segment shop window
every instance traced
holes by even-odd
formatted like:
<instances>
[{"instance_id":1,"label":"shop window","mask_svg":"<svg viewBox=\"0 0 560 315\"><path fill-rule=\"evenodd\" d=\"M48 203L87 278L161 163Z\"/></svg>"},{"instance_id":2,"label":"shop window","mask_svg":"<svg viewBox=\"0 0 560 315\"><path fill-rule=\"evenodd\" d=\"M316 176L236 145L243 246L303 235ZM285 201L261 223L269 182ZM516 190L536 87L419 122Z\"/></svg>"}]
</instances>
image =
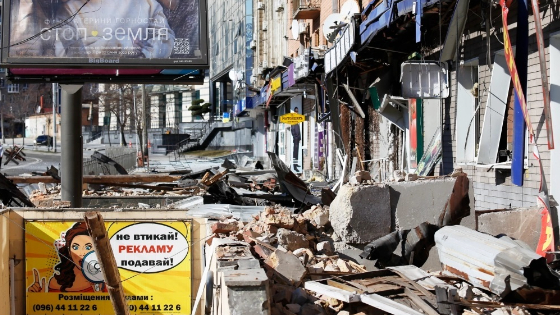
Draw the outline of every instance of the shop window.
<instances>
[{"instance_id":1,"label":"shop window","mask_svg":"<svg viewBox=\"0 0 560 315\"><path fill-rule=\"evenodd\" d=\"M469 62L465 62L457 71L458 88L456 110L456 130L455 134L456 138L456 163L471 163L476 161L476 147L478 146L479 136L480 111L478 108L479 101L478 78L478 59Z\"/></svg>"}]
</instances>

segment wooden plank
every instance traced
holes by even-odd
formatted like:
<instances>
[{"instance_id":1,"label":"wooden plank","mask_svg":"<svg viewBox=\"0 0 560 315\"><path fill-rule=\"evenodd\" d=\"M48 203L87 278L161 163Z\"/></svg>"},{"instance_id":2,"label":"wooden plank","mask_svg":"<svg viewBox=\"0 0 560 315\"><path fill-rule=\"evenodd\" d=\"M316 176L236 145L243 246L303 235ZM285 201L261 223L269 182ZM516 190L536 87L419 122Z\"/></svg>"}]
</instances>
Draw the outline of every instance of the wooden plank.
<instances>
[{"instance_id":1,"label":"wooden plank","mask_svg":"<svg viewBox=\"0 0 560 315\"><path fill-rule=\"evenodd\" d=\"M359 289L356 287L343 283L336 281L333 279L329 279L327 280L326 281L328 286L330 286L343 290L353 293L357 293L361 294L365 292L364 291Z\"/></svg>"},{"instance_id":2,"label":"wooden plank","mask_svg":"<svg viewBox=\"0 0 560 315\"><path fill-rule=\"evenodd\" d=\"M105 226L103 218L99 212L90 211L85 213L85 219L88 229L91 234L100 267L103 273L115 314L118 315L128 315L129 311L125 297L121 279L117 265Z\"/></svg>"},{"instance_id":3,"label":"wooden plank","mask_svg":"<svg viewBox=\"0 0 560 315\"><path fill-rule=\"evenodd\" d=\"M368 295L365 294L360 296L361 301L364 303L381 310L394 315L423 315L423 314L413 309L389 299L376 294L372 294Z\"/></svg>"},{"instance_id":4,"label":"wooden plank","mask_svg":"<svg viewBox=\"0 0 560 315\"><path fill-rule=\"evenodd\" d=\"M351 303L360 301L360 295L353 293L337 288L320 283L317 281L309 281L304 283L304 288L308 290L313 291L319 294L328 296L344 302Z\"/></svg>"},{"instance_id":5,"label":"wooden plank","mask_svg":"<svg viewBox=\"0 0 560 315\"><path fill-rule=\"evenodd\" d=\"M158 175L83 175L83 183L92 184L108 184L123 183L125 184L138 183L173 182L179 180L182 176L173 176L156 174ZM42 182L45 183L59 183L60 181L49 176L8 176L7 178L16 184L25 183L29 184Z\"/></svg>"},{"instance_id":6,"label":"wooden plank","mask_svg":"<svg viewBox=\"0 0 560 315\"><path fill-rule=\"evenodd\" d=\"M422 309L423 312L429 315L438 315L440 314L436 311L415 293L409 289L405 287L404 292L408 298L409 297L418 307Z\"/></svg>"}]
</instances>

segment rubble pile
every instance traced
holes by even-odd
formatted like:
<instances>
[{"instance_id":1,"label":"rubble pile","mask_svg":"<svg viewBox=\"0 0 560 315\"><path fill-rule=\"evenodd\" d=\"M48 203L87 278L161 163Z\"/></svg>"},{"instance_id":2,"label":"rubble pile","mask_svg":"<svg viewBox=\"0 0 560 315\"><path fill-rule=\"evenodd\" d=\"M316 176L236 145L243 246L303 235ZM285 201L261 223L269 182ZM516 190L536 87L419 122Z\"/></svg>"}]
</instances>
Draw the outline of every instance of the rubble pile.
<instances>
[{"instance_id":1,"label":"rubble pile","mask_svg":"<svg viewBox=\"0 0 560 315\"><path fill-rule=\"evenodd\" d=\"M326 306L334 309L342 307L343 303L334 299L317 297L302 288L303 282L307 280L321 279L327 277L362 273L366 271L365 267L349 260L342 259L335 253L332 238L332 230L329 219L329 207L316 205L301 214L293 214L290 209L279 206L269 206L262 212L254 216L252 221L245 224L235 219L225 219L212 224L212 232L218 237L247 242L256 257L260 257L272 283L271 295L273 306L280 314L313 314Z\"/></svg>"}]
</instances>

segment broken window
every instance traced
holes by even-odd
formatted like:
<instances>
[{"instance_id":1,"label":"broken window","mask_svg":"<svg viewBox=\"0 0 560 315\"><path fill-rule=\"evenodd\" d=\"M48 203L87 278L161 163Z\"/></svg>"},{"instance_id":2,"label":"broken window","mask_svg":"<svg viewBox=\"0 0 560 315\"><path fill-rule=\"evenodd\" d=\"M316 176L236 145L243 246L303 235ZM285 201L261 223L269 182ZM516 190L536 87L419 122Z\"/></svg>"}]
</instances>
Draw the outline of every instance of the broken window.
<instances>
[{"instance_id":1,"label":"broken window","mask_svg":"<svg viewBox=\"0 0 560 315\"><path fill-rule=\"evenodd\" d=\"M456 163L470 163L476 161L476 147L478 146L479 136L480 111L478 109L478 59L466 62L458 69L457 74L458 86L456 112Z\"/></svg>"}]
</instances>

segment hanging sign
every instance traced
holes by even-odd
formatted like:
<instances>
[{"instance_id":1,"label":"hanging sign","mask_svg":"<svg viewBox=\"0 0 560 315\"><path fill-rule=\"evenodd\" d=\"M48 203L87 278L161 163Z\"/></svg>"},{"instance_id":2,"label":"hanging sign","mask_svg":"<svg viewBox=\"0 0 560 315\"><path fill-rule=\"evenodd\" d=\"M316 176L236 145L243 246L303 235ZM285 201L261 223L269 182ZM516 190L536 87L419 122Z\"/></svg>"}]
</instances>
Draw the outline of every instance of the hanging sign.
<instances>
[{"instance_id":1,"label":"hanging sign","mask_svg":"<svg viewBox=\"0 0 560 315\"><path fill-rule=\"evenodd\" d=\"M283 123L291 125L293 125L304 122L305 121L305 117L306 116L295 113L290 113L280 116L280 122Z\"/></svg>"}]
</instances>

